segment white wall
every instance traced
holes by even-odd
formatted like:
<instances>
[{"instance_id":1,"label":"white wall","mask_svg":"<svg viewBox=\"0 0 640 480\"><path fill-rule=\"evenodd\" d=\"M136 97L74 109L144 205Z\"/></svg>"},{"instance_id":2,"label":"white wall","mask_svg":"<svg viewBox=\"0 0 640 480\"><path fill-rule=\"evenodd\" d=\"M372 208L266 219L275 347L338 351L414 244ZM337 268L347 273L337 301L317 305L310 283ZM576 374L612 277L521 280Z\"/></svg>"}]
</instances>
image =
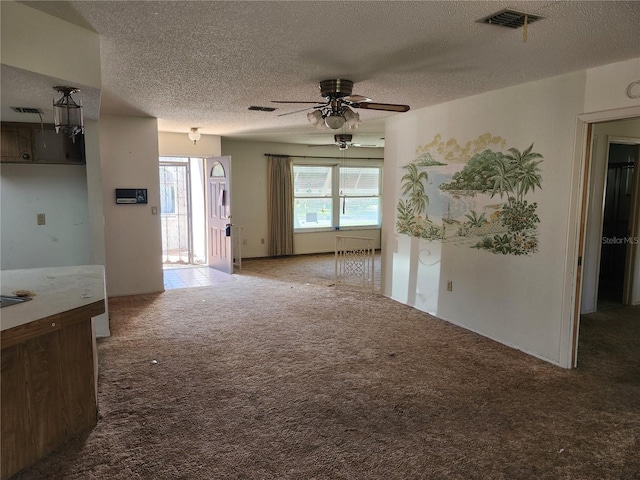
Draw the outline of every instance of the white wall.
<instances>
[{"instance_id":1,"label":"white wall","mask_svg":"<svg viewBox=\"0 0 640 480\"><path fill-rule=\"evenodd\" d=\"M232 185L232 222L243 227L243 237L246 241L246 245L242 246L242 257L247 258L264 257L268 256L267 189L267 164L266 153L297 156L312 156L341 158L342 154L336 147L318 147L311 150L306 146L280 143L254 142L222 138L222 155L231 155L233 164ZM338 232L295 233L294 238L294 254L334 252L336 235L345 235L362 236L376 239L376 248L380 248L380 229L366 230L342 229ZM346 151L346 158L364 157L373 158L379 163L383 157L383 149L363 148L353 148ZM360 164L366 164L367 160L362 160Z\"/></svg>"},{"instance_id":2,"label":"white wall","mask_svg":"<svg viewBox=\"0 0 640 480\"><path fill-rule=\"evenodd\" d=\"M233 140L222 138L222 154L231 156L232 166L232 189L231 207L232 223L243 228L243 239L247 242L242 247L242 254L243 258L264 257L268 256L267 233L267 162L264 153L278 153L282 147L274 144ZM265 243L261 243L263 238Z\"/></svg>"},{"instance_id":3,"label":"white wall","mask_svg":"<svg viewBox=\"0 0 640 480\"><path fill-rule=\"evenodd\" d=\"M81 84L96 88L101 88L100 47L100 39L98 34L21 4L8 0L0 2L2 12L1 20L2 63L8 65L55 78L71 80L76 84Z\"/></svg>"},{"instance_id":4,"label":"white wall","mask_svg":"<svg viewBox=\"0 0 640 480\"><path fill-rule=\"evenodd\" d=\"M381 245L381 229L356 229L342 228L338 231L294 233L294 254L302 254L325 253L335 251L335 240L336 236L347 236L369 238L374 239L374 248L380 249Z\"/></svg>"},{"instance_id":5,"label":"white wall","mask_svg":"<svg viewBox=\"0 0 640 480\"><path fill-rule=\"evenodd\" d=\"M36 165L4 164L1 168L0 184L1 214L1 269L40 268L44 267L92 264L85 165ZM45 214L46 224L38 226L35 216L40 213Z\"/></svg>"},{"instance_id":6,"label":"white wall","mask_svg":"<svg viewBox=\"0 0 640 480\"><path fill-rule=\"evenodd\" d=\"M102 177L100 161L100 146L98 122L91 120L85 120L85 131L86 179L88 194L87 198L88 206L88 212L90 224L90 241L91 263L97 265L105 265L105 257L104 218L102 195Z\"/></svg>"},{"instance_id":7,"label":"white wall","mask_svg":"<svg viewBox=\"0 0 640 480\"><path fill-rule=\"evenodd\" d=\"M592 137L592 152L590 176L591 189L589 193L589 198L583 267L581 310L583 314L596 311L602 228L603 199L607 168L609 138L640 138L640 118L597 124L593 126ZM633 303L640 303L640 276L634 280L634 287ZM640 274L640 254L638 245L635 245L636 273Z\"/></svg>"},{"instance_id":8,"label":"white wall","mask_svg":"<svg viewBox=\"0 0 640 480\"><path fill-rule=\"evenodd\" d=\"M196 145L189 139L187 133L159 132L158 137L159 156L189 157L199 157L203 158L221 156L221 137L212 135L201 135L201 139L197 141Z\"/></svg>"},{"instance_id":9,"label":"white wall","mask_svg":"<svg viewBox=\"0 0 640 480\"><path fill-rule=\"evenodd\" d=\"M628 107L636 107L640 106L640 100L629 98L626 94L627 88L631 82L640 80L640 57L586 70L587 78L585 91L584 112L597 112Z\"/></svg>"},{"instance_id":10,"label":"white wall","mask_svg":"<svg viewBox=\"0 0 640 480\"><path fill-rule=\"evenodd\" d=\"M395 299L554 363L561 364L561 327L563 323L566 246L569 233L568 217L571 189L576 116L582 112L586 72L570 74L471 97L393 117L387 123L386 136L385 183L386 189L383 230L384 292ZM423 240L395 233L395 209L399 198L401 166L416 158L417 148L430 142L438 133L444 141L455 137L461 146L487 132L506 139L506 148L515 147L522 151L533 143L534 151L542 154L542 189L528 194L526 200L538 203L539 229L539 251L530 255L504 255L446 242ZM453 292L446 291L447 281L453 281ZM393 188L397 195L388 195Z\"/></svg>"},{"instance_id":11,"label":"white wall","mask_svg":"<svg viewBox=\"0 0 640 480\"><path fill-rule=\"evenodd\" d=\"M157 120L150 118L103 115L100 119L100 144L103 203L105 219L106 275L108 296L130 295L163 291L162 252L160 214L152 214L152 207L159 209L159 164ZM115 203L115 188L147 188L148 204L123 205Z\"/></svg>"},{"instance_id":12,"label":"white wall","mask_svg":"<svg viewBox=\"0 0 640 480\"><path fill-rule=\"evenodd\" d=\"M577 269L578 226L582 183L584 122L630 118L640 105L640 101L626 97L626 87L640 74L640 58L475 96L393 117L387 123L385 156L385 180L386 191L382 234L384 290L387 295L518 349L567 368L573 366L573 341L575 292ZM527 195L526 200L538 202L540 247L537 253L521 256L498 255L444 242L429 242L395 233L395 208L400 195L400 167L417 157L417 148L430 142L437 132L445 139L457 138L462 144L485 132L504 137L508 147L524 148L533 142L536 150L544 155L542 191ZM395 186L395 199L388 195L390 184ZM453 280L453 292L446 291L446 283Z\"/></svg>"}]
</instances>

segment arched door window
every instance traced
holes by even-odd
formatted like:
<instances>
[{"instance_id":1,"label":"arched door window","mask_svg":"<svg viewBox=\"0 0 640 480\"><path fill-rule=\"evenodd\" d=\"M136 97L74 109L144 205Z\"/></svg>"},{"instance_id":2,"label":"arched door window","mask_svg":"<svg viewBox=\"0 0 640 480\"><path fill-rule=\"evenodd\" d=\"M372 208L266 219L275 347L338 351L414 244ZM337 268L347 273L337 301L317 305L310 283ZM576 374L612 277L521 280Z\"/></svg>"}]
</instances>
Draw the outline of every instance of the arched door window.
<instances>
[{"instance_id":1,"label":"arched door window","mask_svg":"<svg viewBox=\"0 0 640 480\"><path fill-rule=\"evenodd\" d=\"M211 169L210 176L212 178L225 178L226 176L225 169L224 171L224 166L219 162L215 162L212 167Z\"/></svg>"}]
</instances>

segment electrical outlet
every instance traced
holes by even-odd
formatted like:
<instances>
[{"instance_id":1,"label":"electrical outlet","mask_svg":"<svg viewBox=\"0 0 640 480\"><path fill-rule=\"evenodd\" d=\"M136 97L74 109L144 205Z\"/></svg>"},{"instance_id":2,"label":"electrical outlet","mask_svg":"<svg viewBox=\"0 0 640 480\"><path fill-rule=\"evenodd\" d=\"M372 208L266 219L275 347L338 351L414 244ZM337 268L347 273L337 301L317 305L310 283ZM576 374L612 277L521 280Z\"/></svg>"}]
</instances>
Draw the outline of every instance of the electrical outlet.
<instances>
[{"instance_id":1,"label":"electrical outlet","mask_svg":"<svg viewBox=\"0 0 640 480\"><path fill-rule=\"evenodd\" d=\"M261 244L265 244L265 239L263 238L261 238Z\"/></svg>"},{"instance_id":2,"label":"electrical outlet","mask_svg":"<svg viewBox=\"0 0 640 480\"><path fill-rule=\"evenodd\" d=\"M44 213L40 213L38 214L37 215L37 225L45 225L46 223L45 215Z\"/></svg>"},{"instance_id":3,"label":"electrical outlet","mask_svg":"<svg viewBox=\"0 0 640 480\"><path fill-rule=\"evenodd\" d=\"M248 245L247 244L247 239L243 239L242 244L244 246Z\"/></svg>"},{"instance_id":4,"label":"electrical outlet","mask_svg":"<svg viewBox=\"0 0 640 480\"><path fill-rule=\"evenodd\" d=\"M453 285L452 281L448 281L447 284L447 291L452 291L453 287Z\"/></svg>"}]
</instances>

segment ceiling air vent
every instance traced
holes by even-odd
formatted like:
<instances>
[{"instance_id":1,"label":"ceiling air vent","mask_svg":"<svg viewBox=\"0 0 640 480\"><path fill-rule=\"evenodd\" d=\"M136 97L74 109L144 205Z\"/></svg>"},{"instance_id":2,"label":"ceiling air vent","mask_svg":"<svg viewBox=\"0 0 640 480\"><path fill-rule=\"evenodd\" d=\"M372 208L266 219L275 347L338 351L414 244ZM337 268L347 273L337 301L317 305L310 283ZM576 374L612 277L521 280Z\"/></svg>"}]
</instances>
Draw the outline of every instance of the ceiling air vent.
<instances>
[{"instance_id":1,"label":"ceiling air vent","mask_svg":"<svg viewBox=\"0 0 640 480\"><path fill-rule=\"evenodd\" d=\"M273 107L255 106L251 106L247 108L249 109L247 110L256 111L272 112L276 110L277 109Z\"/></svg>"},{"instance_id":2,"label":"ceiling air vent","mask_svg":"<svg viewBox=\"0 0 640 480\"><path fill-rule=\"evenodd\" d=\"M512 28L519 28L525 26L525 17L527 25L544 18L540 16L506 9L477 21L483 23L502 26Z\"/></svg>"},{"instance_id":3,"label":"ceiling air vent","mask_svg":"<svg viewBox=\"0 0 640 480\"><path fill-rule=\"evenodd\" d=\"M11 107L11 109L15 112L19 113L40 114L44 113L41 109L37 108L29 107Z\"/></svg>"}]
</instances>

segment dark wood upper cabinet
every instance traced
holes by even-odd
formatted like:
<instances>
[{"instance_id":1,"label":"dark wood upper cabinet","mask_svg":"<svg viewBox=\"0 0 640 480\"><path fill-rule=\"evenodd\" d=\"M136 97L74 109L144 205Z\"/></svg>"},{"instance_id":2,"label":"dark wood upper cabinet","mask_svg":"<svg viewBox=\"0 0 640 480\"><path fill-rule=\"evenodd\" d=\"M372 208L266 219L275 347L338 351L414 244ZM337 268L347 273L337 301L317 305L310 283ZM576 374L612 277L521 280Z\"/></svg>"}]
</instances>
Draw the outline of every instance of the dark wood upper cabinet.
<instances>
[{"instance_id":1,"label":"dark wood upper cabinet","mask_svg":"<svg viewBox=\"0 0 640 480\"><path fill-rule=\"evenodd\" d=\"M64 164L86 164L85 154L84 135L80 134L72 139L62 133L56 133L55 129L53 124L26 123L14 123L2 122L1 127L2 154L0 159L2 163Z\"/></svg>"},{"instance_id":2,"label":"dark wood upper cabinet","mask_svg":"<svg viewBox=\"0 0 640 480\"><path fill-rule=\"evenodd\" d=\"M77 134L73 140L63 133L56 133L53 124L45 124L43 129L38 123L32 130L32 135L34 158L34 163L52 163L75 164L85 164L84 143L84 134Z\"/></svg>"},{"instance_id":3,"label":"dark wood upper cabinet","mask_svg":"<svg viewBox=\"0 0 640 480\"><path fill-rule=\"evenodd\" d=\"M0 161L4 163L33 163L32 140L31 142L32 131L30 124L18 123L2 123L0 130L0 142L1 148Z\"/></svg>"}]
</instances>

